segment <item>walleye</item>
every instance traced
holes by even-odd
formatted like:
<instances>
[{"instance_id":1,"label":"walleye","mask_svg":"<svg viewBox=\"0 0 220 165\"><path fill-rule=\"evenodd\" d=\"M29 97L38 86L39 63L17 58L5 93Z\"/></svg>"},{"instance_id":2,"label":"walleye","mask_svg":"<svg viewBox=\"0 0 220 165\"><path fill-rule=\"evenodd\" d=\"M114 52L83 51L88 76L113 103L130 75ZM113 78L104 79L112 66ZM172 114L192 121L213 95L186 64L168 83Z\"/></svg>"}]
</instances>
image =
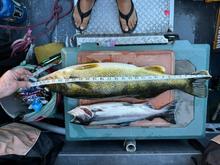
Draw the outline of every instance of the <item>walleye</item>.
<instances>
[{"instance_id":1,"label":"walleye","mask_svg":"<svg viewBox=\"0 0 220 165\"><path fill-rule=\"evenodd\" d=\"M151 106L146 104L147 103L139 104L132 104L125 102L112 102L108 103L102 103L85 106L81 106L77 107L70 111L68 113L73 116L72 122L77 124L86 125L99 125L118 124L129 123L135 121L152 118L155 117L161 117L170 122L171 123L175 124L175 117L174 115L176 107L176 103L174 102L158 110L153 109Z\"/></svg>"},{"instance_id":2,"label":"walleye","mask_svg":"<svg viewBox=\"0 0 220 165\"><path fill-rule=\"evenodd\" d=\"M78 98L97 98L118 97L122 96L126 97L145 98L149 98L154 97L165 91L173 89L178 89L195 96L202 97L206 97L207 93L206 85L205 80L211 77L207 71L201 71L192 73L192 75L203 75L207 78L189 79L180 79L158 80L145 81L111 82L78 82L47 85L52 91L59 92L64 95L69 97ZM134 65L121 63L89 63L87 64L75 65L59 70L39 79L42 80L48 80L61 79L78 78L101 77L139 76L160 75L165 75L165 68L161 66L138 67Z\"/></svg>"}]
</instances>

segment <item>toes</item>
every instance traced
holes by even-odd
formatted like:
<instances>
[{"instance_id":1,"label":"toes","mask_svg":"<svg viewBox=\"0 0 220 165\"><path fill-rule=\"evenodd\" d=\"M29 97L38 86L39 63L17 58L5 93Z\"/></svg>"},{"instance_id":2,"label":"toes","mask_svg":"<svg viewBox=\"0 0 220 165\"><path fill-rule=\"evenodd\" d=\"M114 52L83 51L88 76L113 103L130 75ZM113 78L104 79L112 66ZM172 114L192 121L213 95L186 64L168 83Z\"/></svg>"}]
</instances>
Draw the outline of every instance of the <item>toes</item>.
<instances>
[{"instance_id":1,"label":"toes","mask_svg":"<svg viewBox=\"0 0 220 165\"><path fill-rule=\"evenodd\" d=\"M90 16L82 18L81 17L78 10L77 6L75 6L73 14L74 21L75 21L74 23L76 27L82 29L80 30L85 30L88 25L88 24L90 17ZM85 13L92 9L92 8L94 4L95 0L83 0L85 1L81 1L80 4L80 8L83 14L84 13Z\"/></svg>"},{"instance_id":2,"label":"toes","mask_svg":"<svg viewBox=\"0 0 220 165\"><path fill-rule=\"evenodd\" d=\"M80 29L82 30L86 29L87 25L88 27L89 17L85 17L87 18L84 18L82 24L81 22Z\"/></svg>"},{"instance_id":3,"label":"toes","mask_svg":"<svg viewBox=\"0 0 220 165\"><path fill-rule=\"evenodd\" d=\"M128 22L129 28L129 29L133 29L135 26L137 22L137 18L135 12L131 15L131 16Z\"/></svg>"},{"instance_id":4,"label":"toes","mask_svg":"<svg viewBox=\"0 0 220 165\"><path fill-rule=\"evenodd\" d=\"M125 20L120 18L121 26L122 24L122 29L127 32L128 30L129 32L129 26L128 28L127 24Z\"/></svg>"},{"instance_id":5,"label":"toes","mask_svg":"<svg viewBox=\"0 0 220 165\"><path fill-rule=\"evenodd\" d=\"M133 20L131 18L128 22L129 29L132 29L133 27Z\"/></svg>"},{"instance_id":6,"label":"toes","mask_svg":"<svg viewBox=\"0 0 220 165\"><path fill-rule=\"evenodd\" d=\"M81 23L81 19L77 10L74 10L74 15L73 13L74 21L76 22L74 22L77 28L79 27Z\"/></svg>"}]
</instances>

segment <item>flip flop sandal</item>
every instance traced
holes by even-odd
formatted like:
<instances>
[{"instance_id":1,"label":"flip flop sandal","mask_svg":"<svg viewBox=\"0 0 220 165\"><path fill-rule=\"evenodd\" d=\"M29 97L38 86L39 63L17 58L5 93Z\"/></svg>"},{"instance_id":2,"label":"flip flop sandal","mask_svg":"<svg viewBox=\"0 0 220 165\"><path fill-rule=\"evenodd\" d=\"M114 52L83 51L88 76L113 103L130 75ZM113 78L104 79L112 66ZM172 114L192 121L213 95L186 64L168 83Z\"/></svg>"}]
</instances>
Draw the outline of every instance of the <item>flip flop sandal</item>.
<instances>
[{"instance_id":1,"label":"flip flop sandal","mask_svg":"<svg viewBox=\"0 0 220 165\"><path fill-rule=\"evenodd\" d=\"M134 5L132 0L131 1L131 8L128 14L126 15L122 13L119 9L118 7L119 12L119 16L123 19L126 20L126 23L129 29L128 31L125 31L122 26L120 19L119 20L121 29L123 32L124 33L132 33L135 29L137 25L138 20L137 13L138 12L135 12L137 20L134 27L131 29L129 28L128 23L129 20L131 16L134 11Z\"/></svg>"},{"instance_id":2,"label":"flip flop sandal","mask_svg":"<svg viewBox=\"0 0 220 165\"><path fill-rule=\"evenodd\" d=\"M81 24L83 21L83 19L89 16L90 16L90 15L92 11L92 7L93 8L96 1L97 0L95 0L91 9L88 11L84 13L81 11L80 4L80 0L78 0L77 3L77 7L79 15L81 19ZM75 22L73 15L72 14L72 19L75 29L79 30L81 32L85 30L86 30L87 26L86 28L82 30L82 29L79 28L81 27L76 27ZM89 23L89 22L88 20L87 27ZM75 8L73 11L74 13Z\"/></svg>"}]
</instances>

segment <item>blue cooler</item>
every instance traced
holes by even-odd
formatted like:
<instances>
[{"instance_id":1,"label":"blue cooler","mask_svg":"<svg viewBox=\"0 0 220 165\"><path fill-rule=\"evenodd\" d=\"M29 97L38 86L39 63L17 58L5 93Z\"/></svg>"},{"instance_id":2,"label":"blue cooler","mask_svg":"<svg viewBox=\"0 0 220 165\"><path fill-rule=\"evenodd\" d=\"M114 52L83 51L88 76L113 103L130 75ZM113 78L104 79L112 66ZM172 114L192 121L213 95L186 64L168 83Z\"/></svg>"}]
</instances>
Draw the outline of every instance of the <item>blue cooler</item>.
<instances>
[{"instance_id":1,"label":"blue cooler","mask_svg":"<svg viewBox=\"0 0 220 165\"><path fill-rule=\"evenodd\" d=\"M71 141L88 140L116 140L120 139L122 140L131 139L135 140L144 139L183 139L196 138L204 136L205 132L206 115L207 107L207 98L200 98L191 96L186 93L185 100L189 99L189 102L186 102L185 107L181 105L183 107L178 110L176 121L184 121L181 123L177 123L177 124L165 127L130 127L110 128L106 128L88 127L71 123L72 116L70 116L67 112L75 107L79 104L79 100L67 97L64 97L65 115L66 139ZM63 64L62 62L63 67L71 66L72 65L77 64L79 52L86 51L132 51L130 52L143 51L166 50L173 51L175 55L176 65L180 60L189 61L194 65L196 70L209 70L209 61L210 49L209 45L203 44L192 44L187 41L177 41L173 44L163 45L151 45L125 46L105 47L99 46L96 44L88 43L90 44L83 44L79 47L71 48L64 48L62 51ZM178 100L182 98L182 96L179 96ZM193 106L189 106L190 103ZM191 113L191 116L187 115Z\"/></svg>"},{"instance_id":2,"label":"blue cooler","mask_svg":"<svg viewBox=\"0 0 220 165\"><path fill-rule=\"evenodd\" d=\"M0 3L0 20L4 22L12 23L16 24L23 23L27 18L27 10L25 6L21 4L14 0L1 0Z\"/></svg>"}]
</instances>

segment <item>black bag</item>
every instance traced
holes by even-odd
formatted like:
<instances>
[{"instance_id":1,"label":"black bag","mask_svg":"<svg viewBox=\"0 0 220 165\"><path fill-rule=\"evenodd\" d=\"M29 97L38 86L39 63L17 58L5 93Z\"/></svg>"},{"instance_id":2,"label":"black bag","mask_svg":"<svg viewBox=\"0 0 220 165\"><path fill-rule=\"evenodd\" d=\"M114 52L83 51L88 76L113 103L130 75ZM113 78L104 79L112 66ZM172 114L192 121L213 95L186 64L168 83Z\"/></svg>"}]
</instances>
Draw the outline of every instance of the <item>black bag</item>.
<instances>
[{"instance_id":1,"label":"black bag","mask_svg":"<svg viewBox=\"0 0 220 165\"><path fill-rule=\"evenodd\" d=\"M10 47L12 43L10 39L10 35L7 33L1 32L0 35L0 76L5 72L10 69L14 67L19 65L25 58L26 56L26 52L19 53L12 57L11 56L11 51L12 53L11 47Z\"/></svg>"},{"instance_id":2,"label":"black bag","mask_svg":"<svg viewBox=\"0 0 220 165\"><path fill-rule=\"evenodd\" d=\"M56 134L46 132L42 132L38 140L34 146L28 153L26 156L10 155L4 156L0 156L0 164L5 165L3 164L12 165L51 165L55 162L57 155L61 149L63 145L64 139L64 137Z\"/></svg>"},{"instance_id":3,"label":"black bag","mask_svg":"<svg viewBox=\"0 0 220 165\"><path fill-rule=\"evenodd\" d=\"M202 165L220 165L220 145L213 141L210 141L207 147L204 152L203 156Z\"/></svg>"}]
</instances>

